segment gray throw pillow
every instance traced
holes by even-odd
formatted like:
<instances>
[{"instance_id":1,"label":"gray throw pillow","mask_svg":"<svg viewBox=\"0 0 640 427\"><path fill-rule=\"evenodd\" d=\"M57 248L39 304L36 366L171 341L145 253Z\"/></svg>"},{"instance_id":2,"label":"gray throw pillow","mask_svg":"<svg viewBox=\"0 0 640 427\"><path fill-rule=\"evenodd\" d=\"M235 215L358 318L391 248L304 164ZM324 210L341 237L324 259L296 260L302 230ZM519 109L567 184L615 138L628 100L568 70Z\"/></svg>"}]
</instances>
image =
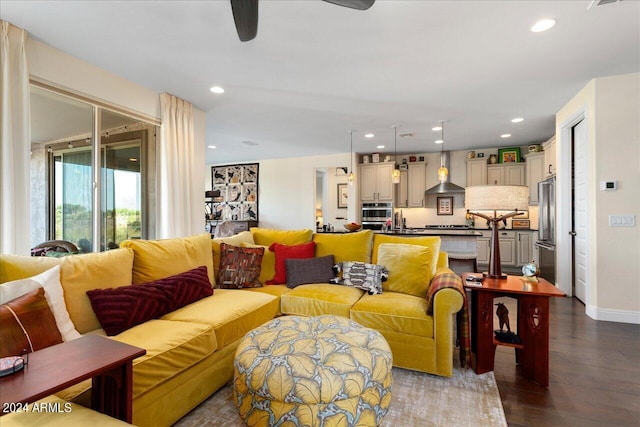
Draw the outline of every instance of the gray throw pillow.
<instances>
[{"instance_id":1,"label":"gray throw pillow","mask_svg":"<svg viewBox=\"0 0 640 427\"><path fill-rule=\"evenodd\" d=\"M333 269L334 259L334 255L328 255L323 257L300 259L289 258L285 260L286 272L286 284L289 289L303 284L320 283L329 283L335 276Z\"/></svg>"}]
</instances>

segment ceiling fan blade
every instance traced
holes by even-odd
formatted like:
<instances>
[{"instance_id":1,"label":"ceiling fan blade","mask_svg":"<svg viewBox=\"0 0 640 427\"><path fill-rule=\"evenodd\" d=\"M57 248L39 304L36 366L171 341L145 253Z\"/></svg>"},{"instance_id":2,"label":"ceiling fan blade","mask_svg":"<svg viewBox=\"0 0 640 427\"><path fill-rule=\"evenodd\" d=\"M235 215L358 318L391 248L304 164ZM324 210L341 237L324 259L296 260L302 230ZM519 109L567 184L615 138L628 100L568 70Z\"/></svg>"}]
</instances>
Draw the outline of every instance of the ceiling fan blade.
<instances>
[{"instance_id":1,"label":"ceiling fan blade","mask_svg":"<svg viewBox=\"0 0 640 427\"><path fill-rule=\"evenodd\" d=\"M258 0L231 0L232 11L238 35L241 41L243 42L251 40L256 37L258 24Z\"/></svg>"},{"instance_id":2,"label":"ceiling fan blade","mask_svg":"<svg viewBox=\"0 0 640 427\"><path fill-rule=\"evenodd\" d=\"M374 4L375 0L323 0L333 4L350 8L360 10L366 10L370 8Z\"/></svg>"}]
</instances>

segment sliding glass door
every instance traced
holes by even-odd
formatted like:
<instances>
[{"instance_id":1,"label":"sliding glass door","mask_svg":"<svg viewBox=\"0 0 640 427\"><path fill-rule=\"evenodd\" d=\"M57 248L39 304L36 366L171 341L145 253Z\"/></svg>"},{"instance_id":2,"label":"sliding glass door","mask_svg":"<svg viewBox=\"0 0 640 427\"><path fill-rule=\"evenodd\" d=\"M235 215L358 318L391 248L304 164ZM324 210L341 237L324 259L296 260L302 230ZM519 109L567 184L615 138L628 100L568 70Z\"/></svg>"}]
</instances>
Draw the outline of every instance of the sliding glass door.
<instances>
[{"instance_id":1,"label":"sliding glass door","mask_svg":"<svg viewBox=\"0 0 640 427\"><path fill-rule=\"evenodd\" d=\"M46 89L32 85L31 101L32 107L32 207L32 247L45 240L64 240L72 242L83 252L101 251L116 248L125 239L154 238L155 140L157 127L153 124Z\"/></svg>"}]
</instances>

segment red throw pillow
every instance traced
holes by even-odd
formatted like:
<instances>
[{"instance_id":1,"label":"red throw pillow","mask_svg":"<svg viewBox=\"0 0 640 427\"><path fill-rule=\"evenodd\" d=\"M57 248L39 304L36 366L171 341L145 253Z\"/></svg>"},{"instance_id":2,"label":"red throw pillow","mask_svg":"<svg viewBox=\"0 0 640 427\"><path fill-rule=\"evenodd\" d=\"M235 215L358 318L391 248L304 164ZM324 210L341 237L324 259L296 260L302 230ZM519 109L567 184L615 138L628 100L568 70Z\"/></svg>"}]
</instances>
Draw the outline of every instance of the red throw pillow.
<instances>
[{"instance_id":1,"label":"red throw pillow","mask_svg":"<svg viewBox=\"0 0 640 427\"><path fill-rule=\"evenodd\" d=\"M0 357L15 356L21 356L24 350L30 352L58 344L63 342L54 317L47 302L43 288L39 288L0 306Z\"/></svg>"},{"instance_id":2,"label":"red throw pillow","mask_svg":"<svg viewBox=\"0 0 640 427\"><path fill-rule=\"evenodd\" d=\"M98 289L87 291L93 309L101 325L108 336L116 335L134 326L159 317L186 305L213 294L213 290L207 274L206 265L177 275L138 285L123 286L118 288Z\"/></svg>"},{"instance_id":3,"label":"red throw pillow","mask_svg":"<svg viewBox=\"0 0 640 427\"><path fill-rule=\"evenodd\" d=\"M266 282L267 285L284 284L286 283L286 268L285 259L296 259L313 258L315 254L315 242L310 242L298 245L285 245L277 243L274 243L268 248L275 253L275 274L272 280Z\"/></svg>"}]
</instances>

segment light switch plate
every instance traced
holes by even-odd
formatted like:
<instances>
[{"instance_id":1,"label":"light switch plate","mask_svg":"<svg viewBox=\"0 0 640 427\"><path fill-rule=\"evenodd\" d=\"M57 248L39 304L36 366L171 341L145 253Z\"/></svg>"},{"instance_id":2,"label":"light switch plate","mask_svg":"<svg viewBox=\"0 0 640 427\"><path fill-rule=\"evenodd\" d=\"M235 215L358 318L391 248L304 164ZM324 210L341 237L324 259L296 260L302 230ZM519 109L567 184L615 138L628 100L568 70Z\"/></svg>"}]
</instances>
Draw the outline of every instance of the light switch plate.
<instances>
[{"instance_id":1,"label":"light switch plate","mask_svg":"<svg viewBox=\"0 0 640 427\"><path fill-rule=\"evenodd\" d=\"M609 226L614 227L635 227L635 215L609 215Z\"/></svg>"}]
</instances>

